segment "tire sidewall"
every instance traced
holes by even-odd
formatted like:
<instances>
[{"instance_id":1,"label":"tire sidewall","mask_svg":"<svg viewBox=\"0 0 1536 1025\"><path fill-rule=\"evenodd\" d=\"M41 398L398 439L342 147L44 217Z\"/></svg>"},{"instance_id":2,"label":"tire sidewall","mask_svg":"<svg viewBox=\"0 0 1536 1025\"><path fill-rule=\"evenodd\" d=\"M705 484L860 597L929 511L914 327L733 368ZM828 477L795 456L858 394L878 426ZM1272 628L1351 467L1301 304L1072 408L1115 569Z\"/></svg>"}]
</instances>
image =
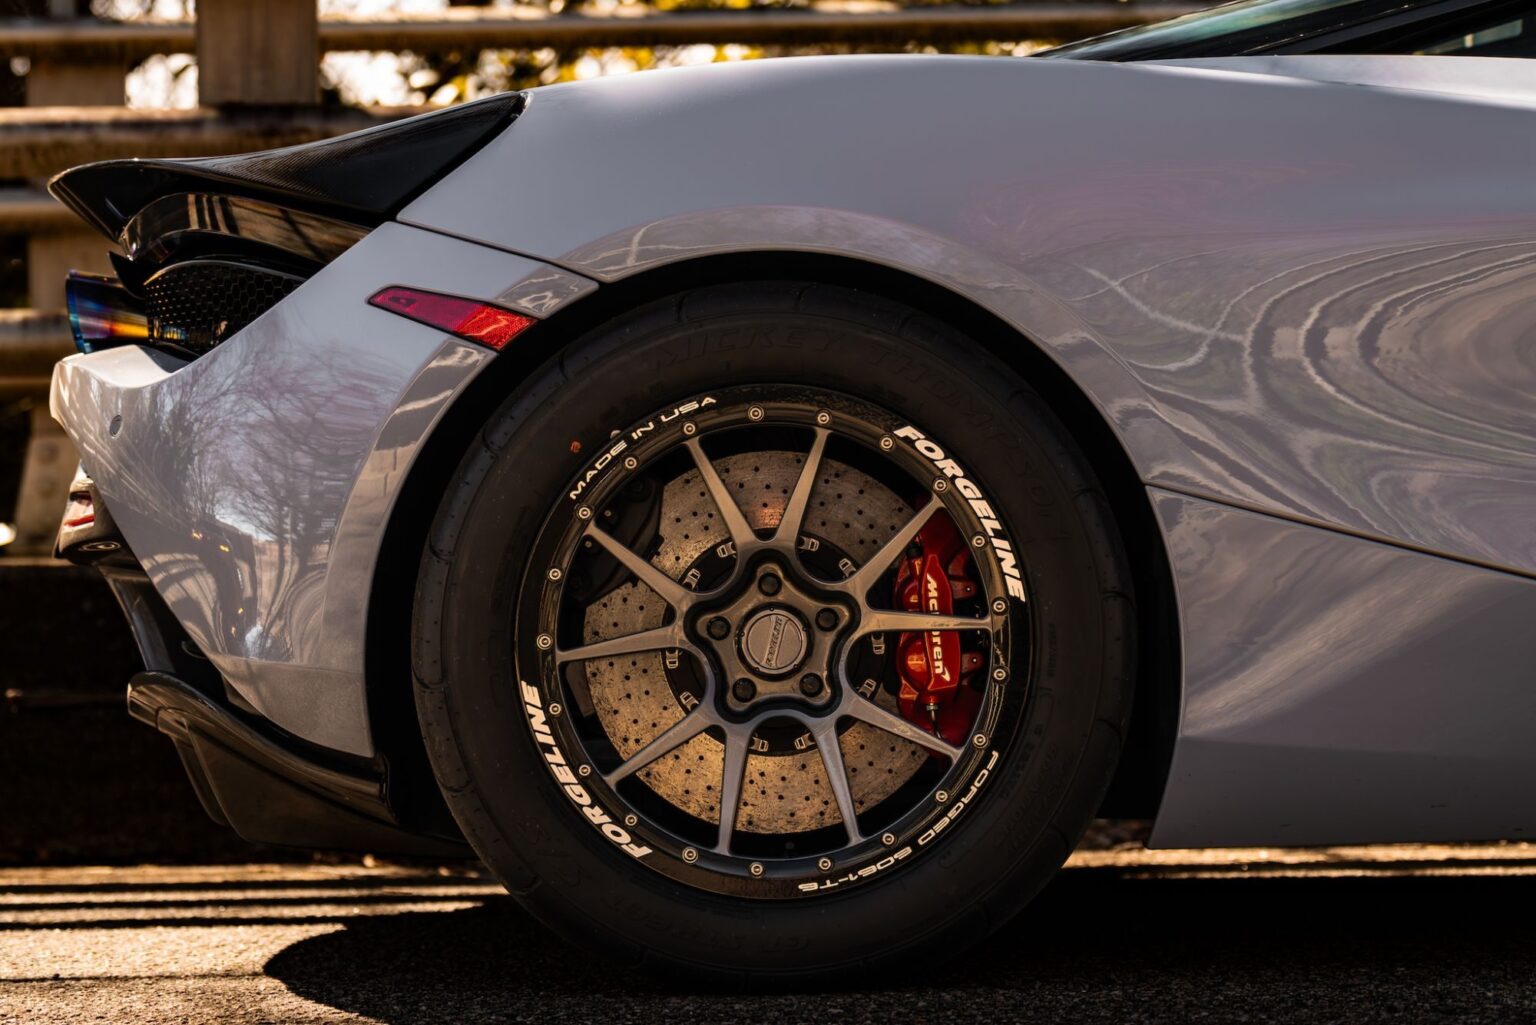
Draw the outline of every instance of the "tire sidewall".
<instances>
[{"instance_id":1,"label":"tire sidewall","mask_svg":"<svg viewBox=\"0 0 1536 1025\"><path fill-rule=\"evenodd\" d=\"M1108 782L1106 760L1094 735L1124 719L1128 637L1104 598L1120 587L1112 534L1080 499L1095 488L1089 471L1041 400L958 334L898 306L840 290L760 286L714 289L633 312L575 341L504 403L466 458L442 506L425 558L418 599L416 650L428 747L451 805L472 844L536 914L558 929L633 958L637 951L706 968L752 966L757 972L833 972L857 963L886 960L962 933L979 939L1033 894L1065 856ZM825 896L774 902L734 899L686 887L628 858L587 825L555 783L532 741L519 690L513 613L534 539L561 496L612 432L709 390L770 382L849 393L892 410L930 436L986 490L1020 556L1030 585L1030 693L1020 726L983 793L935 846L892 873Z\"/></svg>"}]
</instances>

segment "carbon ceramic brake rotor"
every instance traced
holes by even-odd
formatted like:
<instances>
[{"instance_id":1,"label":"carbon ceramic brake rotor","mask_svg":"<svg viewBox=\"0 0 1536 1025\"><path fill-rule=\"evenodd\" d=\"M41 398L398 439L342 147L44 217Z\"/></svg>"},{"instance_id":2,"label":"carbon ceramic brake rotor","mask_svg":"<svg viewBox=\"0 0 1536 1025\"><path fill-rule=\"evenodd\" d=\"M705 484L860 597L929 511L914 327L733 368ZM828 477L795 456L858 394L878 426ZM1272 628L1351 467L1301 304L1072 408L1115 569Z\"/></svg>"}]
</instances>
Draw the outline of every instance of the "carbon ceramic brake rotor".
<instances>
[{"instance_id":1,"label":"carbon ceramic brake rotor","mask_svg":"<svg viewBox=\"0 0 1536 1025\"><path fill-rule=\"evenodd\" d=\"M739 830L767 834L797 833L837 824L839 818L819 753L814 750L749 755L737 824ZM683 716L684 710L668 684L662 653L651 652L618 658L587 661L585 669L596 716L620 756L627 758ZM863 563L911 517L913 510L874 478L827 458L812 492L805 530ZM653 562L677 579L705 552L729 539L697 470L689 470L664 486L659 530L662 541ZM855 723L839 736L855 806L861 811L884 800L910 779L928 757L920 747L863 723ZM719 821L719 784L723 768L723 746L711 736L700 735L636 774L657 795L687 813L712 824ZM749 523L758 530L776 527L805 457L800 453L759 451L716 459L717 473L733 491ZM633 582L617 588L586 610L583 641L591 643L660 626L667 606L648 588ZM896 698L880 691L879 705L899 714Z\"/></svg>"}]
</instances>

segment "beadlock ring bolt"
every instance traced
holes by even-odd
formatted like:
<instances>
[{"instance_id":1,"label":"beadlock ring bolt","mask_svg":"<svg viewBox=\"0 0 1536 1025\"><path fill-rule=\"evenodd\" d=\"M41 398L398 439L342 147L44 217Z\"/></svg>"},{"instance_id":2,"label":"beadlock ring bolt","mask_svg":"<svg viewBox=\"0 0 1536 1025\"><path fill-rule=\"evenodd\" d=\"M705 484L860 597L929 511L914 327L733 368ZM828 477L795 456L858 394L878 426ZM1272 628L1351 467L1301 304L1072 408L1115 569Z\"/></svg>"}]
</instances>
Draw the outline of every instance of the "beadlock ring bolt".
<instances>
[{"instance_id":1,"label":"beadlock ring bolt","mask_svg":"<svg viewBox=\"0 0 1536 1025\"><path fill-rule=\"evenodd\" d=\"M563 709L561 704L557 703L551 703L548 707L548 711L551 716L559 716Z\"/></svg>"},{"instance_id":2,"label":"beadlock ring bolt","mask_svg":"<svg viewBox=\"0 0 1536 1025\"><path fill-rule=\"evenodd\" d=\"M553 645L553 639L551 635L547 634L541 634L537 637L536 644L540 650L549 650Z\"/></svg>"},{"instance_id":3,"label":"beadlock ring bolt","mask_svg":"<svg viewBox=\"0 0 1536 1025\"><path fill-rule=\"evenodd\" d=\"M755 877L761 877L764 873L765 869L761 863L753 862L750 866L750 872Z\"/></svg>"},{"instance_id":4,"label":"beadlock ring bolt","mask_svg":"<svg viewBox=\"0 0 1536 1025\"><path fill-rule=\"evenodd\" d=\"M577 515L580 520L589 520L592 515L592 511L587 506L582 506L577 509Z\"/></svg>"},{"instance_id":5,"label":"beadlock ring bolt","mask_svg":"<svg viewBox=\"0 0 1536 1025\"><path fill-rule=\"evenodd\" d=\"M685 436L693 436L697 431L697 425L690 421L684 423L682 429Z\"/></svg>"},{"instance_id":6,"label":"beadlock ring bolt","mask_svg":"<svg viewBox=\"0 0 1536 1025\"><path fill-rule=\"evenodd\" d=\"M839 617L836 611L830 608L823 608L816 614L815 621L817 626L823 630L831 630L835 628L839 621Z\"/></svg>"},{"instance_id":7,"label":"beadlock ring bolt","mask_svg":"<svg viewBox=\"0 0 1536 1025\"><path fill-rule=\"evenodd\" d=\"M979 549L984 548L986 544L986 538L982 535L978 534L973 537L972 542L973 546Z\"/></svg>"},{"instance_id":8,"label":"beadlock ring bolt","mask_svg":"<svg viewBox=\"0 0 1536 1025\"><path fill-rule=\"evenodd\" d=\"M818 868L822 871L829 871L834 864L830 858L823 856L818 861Z\"/></svg>"},{"instance_id":9,"label":"beadlock ring bolt","mask_svg":"<svg viewBox=\"0 0 1536 1025\"><path fill-rule=\"evenodd\" d=\"M741 677L732 686L732 696L739 702L750 702L756 695L756 686L749 680Z\"/></svg>"},{"instance_id":10,"label":"beadlock ring bolt","mask_svg":"<svg viewBox=\"0 0 1536 1025\"><path fill-rule=\"evenodd\" d=\"M992 676L995 681L1001 682L1007 679L1007 670L1001 667L999 667L993 670Z\"/></svg>"},{"instance_id":11,"label":"beadlock ring bolt","mask_svg":"<svg viewBox=\"0 0 1536 1025\"><path fill-rule=\"evenodd\" d=\"M591 766L583 764L579 767L578 772L582 777L590 776L592 771Z\"/></svg>"},{"instance_id":12,"label":"beadlock ring bolt","mask_svg":"<svg viewBox=\"0 0 1536 1025\"><path fill-rule=\"evenodd\" d=\"M723 617L716 616L709 620L706 627L707 634L714 640L724 640L730 633L730 623Z\"/></svg>"},{"instance_id":13,"label":"beadlock ring bolt","mask_svg":"<svg viewBox=\"0 0 1536 1025\"><path fill-rule=\"evenodd\" d=\"M937 493L942 493L948 490L949 485L947 480L943 478L936 478L933 484L933 490Z\"/></svg>"},{"instance_id":14,"label":"beadlock ring bolt","mask_svg":"<svg viewBox=\"0 0 1536 1025\"><path fill-rule=\"evenodd\" d=\"M992 604L992 608L995 613L1000 615L1007 612L1007 603L1003 598L998 598Z\"/></svg>"},{"instance_id":15,"label":"beadlock ring bolt","mask_svg":"<svg viewBox=\"0 0 1536 1025\"><path fill-rule=\"evenodd\" d=\"M771 573L763 576L758 583L759 590L764 594L770 596L778 594L782 587L782 582L780 578Z\"/></svg>"},{"instance_id":16,"label":"beadlock ring bolt","mask_svg":"<svg viewBox=\"0 0 1536 1025\"><path fill-rule=\"evenodd\" d=\"M948 801L949 796L947 791L941 790L935 794L935 798L938 803L944 803Z\"/></svg>"},{"instance_id":17,"label":"beadlock ring bolt","mask_svg":"<svg viewBox=\"0 0 1536 1025\"><path fill-rule=\"evenodd\" d=\"M633 455L625 458L624 465L627 470L633 470L637 468L638 464L638 460Z\"/></svg>"},{"instance_id":18,"label":"beadlock ring bolt","mask_svg":"<svg viewBox=\"0 0 1536 1025\"><path fill-rule=\"evenodd\" d=\"M754 405L748 408L748 419L755 422L762 420L765 414L762 407Z\"/></svg>"},{"instance_id":19,"label":"beadlock ring bolt","mask_svg":"<svg viewBox=\"0 0 1536 1025\"><path fill-rule=\"evenodd\" d=\"M684 861L690 864L697 862L699 855L696 849L691 847L685 847L682 852L682 857Z\"/></svg>"},{"instance_id":20,"label":"beadlock ring bolt","mask_svg":"<svg viewBox=\"0 0 1536 1025\"><path fill-rule=\"evenodd\" d=\"M814 697L820 694L823 688L823 681L821 677L813 672L803 676L800 681L800 689L802 694L808 697Z\"/></svg>"},{"instance_id":21,"label":"beadlock ring bolt","mask_svg":"<svg viewBox=\"0 0 1536 1025\"><path fill-rule=\"evenodd\" d=\"M879 447L884 451L889 451L893 449L895 444L894 438L888 435L881 437L879 443Z\"/></svg>"},{"instance_id":22,"label":"beadlock ring bolt","mask_svg":"<svg viewBox=\"0 0 1536 1025\"><path fill-rule=\"evenodd\" d=\"M882 843L886 846L892 846L896 842L896 838L894 834L887 832L881 837Z\"/></svg>"},{"instance_id":23,"label":"beadlock ring bolt","mask_svg":"<svg viewBox=\"0 0 1536 1025\"><path fill-rule=\"evenodd\" d=\"M818 425L825 426L829 424L831 420L831 417L829 413L825 411L819 411L816 415L816 421Z\"/></svg>"},{"instance_id":24,"label":"beadlock ring bolt","mask_svg":"<svg viewBox=\"0 0 1536 1025\"><path fill-rule=\"evenodd\" d=\"M562 576L562 572L557 566L548 570L548 579L552 581L556 581L560 580Z\"/></svg>"},{"instance_id":25,"label":"beadlock ring bolt","mask_svg":"<svg viewBox=\"0 0 1536 1025\"><path fill-rule=\"evenodd\" d=\"M980 748L984 748L987 744L988 738L983 734L978 734L973 737L972 742L975 747Z\"/></svg>"}]
</instances>

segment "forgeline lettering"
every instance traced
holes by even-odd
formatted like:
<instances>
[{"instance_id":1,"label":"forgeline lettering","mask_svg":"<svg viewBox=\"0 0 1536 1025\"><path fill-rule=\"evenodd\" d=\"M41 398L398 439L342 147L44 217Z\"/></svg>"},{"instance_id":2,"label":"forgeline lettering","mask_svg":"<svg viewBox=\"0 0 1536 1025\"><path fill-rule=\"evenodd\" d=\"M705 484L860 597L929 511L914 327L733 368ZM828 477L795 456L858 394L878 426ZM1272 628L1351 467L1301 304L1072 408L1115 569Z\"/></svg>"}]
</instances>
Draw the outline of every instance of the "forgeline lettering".
<instances>
[{"instance_id":1,"label":"forgeline lettering","mask_svg":"<svg viewBox=\"0 0 1536 1025\"><path fill-rule=\"evenodd\" d=\"M952 823L972 802L998 761L999 753L993 750L986 764L976 775L964 795L954 801L947 813L919 836L915 845L909 844L869 864L835 878L830 878L798 884L799 891L806 893L825 891L866 879L905 860L918 848L925 846Z\"/></svg>"},{"instance_id":2,"label":"forgeline lettering","mask_svg":"<svg viewBox=\"0 0 1536 1025\"><path fill-rule=\"evenodd\" d=\"M690 413L716 404L717 400L707 396L675 407L670 411L662 414L631 430L628 435L618 437L600 454L583 474L568 495L569 500L576 501L584 494L589 485L611 465L615 458L625 451L631 443L640 440L659 426L665 426Z\"/></svg>"},{"instance_id":3,"label":"forgeline lettering","mask_svg":"<svg viewBox=\"0 0 1536 1025\"><path fill-rule=\"evenodd\" d=\"M968 502L980 521L996 556L1010 595L1020 601L1027 600L1026 593L1016 554L1011 544L1003 534L1003 526L998 516L977 486L969 480L960 466L946 455L942 449L914 427L902 426L893 433L897 436L909 440L920 453L932 462L936 469L953 482L955 488Z\"/></svg>"},{"instance_id":4,"label":"forgeline lettering","mask_svg":"<svg viewBox=\"0 0 1536 1025\"><path fill-rule=\"evenodd\" d=\"M598 805L571 769L549 728L538 690L527 683L520 681L520 687L531 729L547 765L567 796L582 812L585 817L611 841L638 860L653 852L650 848L635 842L630 834Z\"/></svg>"}]
</instances>

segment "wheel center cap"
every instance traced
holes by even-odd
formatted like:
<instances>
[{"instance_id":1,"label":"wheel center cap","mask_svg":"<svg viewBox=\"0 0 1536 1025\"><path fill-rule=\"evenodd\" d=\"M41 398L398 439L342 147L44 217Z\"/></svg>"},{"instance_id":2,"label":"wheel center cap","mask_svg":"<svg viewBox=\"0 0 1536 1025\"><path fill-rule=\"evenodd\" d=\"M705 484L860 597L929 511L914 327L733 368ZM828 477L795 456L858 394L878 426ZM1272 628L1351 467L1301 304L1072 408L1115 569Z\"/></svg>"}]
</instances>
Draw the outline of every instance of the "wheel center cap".
<instances>
[{"instance_id":1,"label":"wheel center cap","mask_svg":"<svg viewBox=\"0 0 1536 1025\"><path fill-rule=\"evenodd\" d=\"M759 611L750 617L740 635L740 650L745 663L758 672L768 675L780 675L793 671L805 656L809 644L805 625L793 614L781 608L769 608Z\"/></svg>"}]
</instances>

